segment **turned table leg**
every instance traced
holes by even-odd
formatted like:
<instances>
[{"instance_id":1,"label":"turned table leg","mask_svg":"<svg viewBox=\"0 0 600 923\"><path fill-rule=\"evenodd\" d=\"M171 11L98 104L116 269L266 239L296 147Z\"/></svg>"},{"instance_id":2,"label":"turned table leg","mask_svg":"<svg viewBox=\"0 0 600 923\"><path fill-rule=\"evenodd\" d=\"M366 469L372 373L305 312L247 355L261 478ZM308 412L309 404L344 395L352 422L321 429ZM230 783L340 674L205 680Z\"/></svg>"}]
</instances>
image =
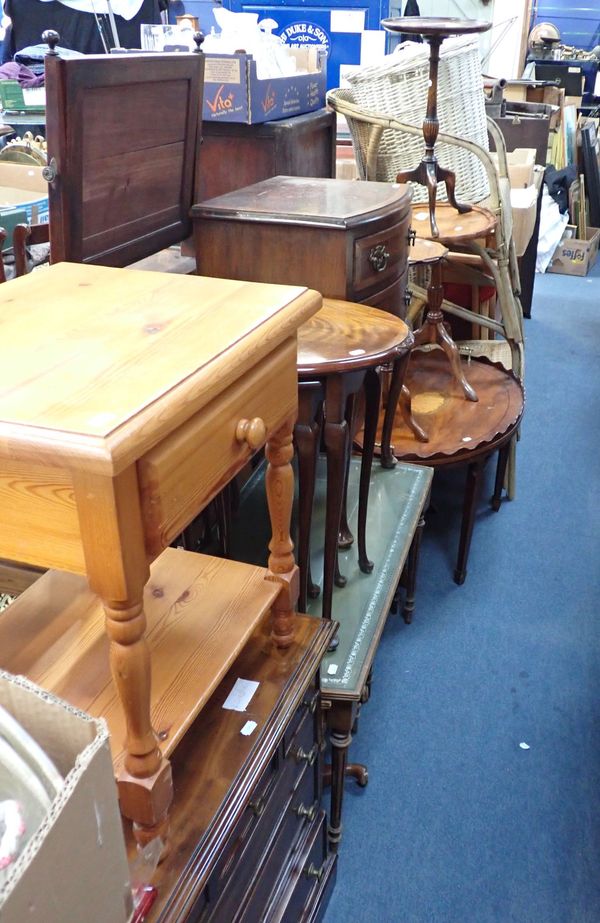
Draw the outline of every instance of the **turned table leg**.
<instances>
[{"instance_id":1,"label":"turned table leg","mask_svg":"<svg viewBox=\"0 0 600 923\"><path fill-rule=\"evenodd\" d=\"M330 737L332 752L331 781L331 804L328 831L329 842L333 851L337 851L342 833L342 811L345 774L348 749L352 740L351 732L343 733L332 731Z\"/></svg>"},{"instance_id":2,"label":"turned table leg","mask_svg":"<svg viewBox=\"0 0 600 923\"><path fill-rule=\"evenodd\" d=\"M403 574L406 595L402 610L402 614L405 624L411 624L415 606L416 584L419 556L423 530L425 523L424 511L420 518L412 540Z\"/></svg>"},{"instance_id":3,"label":"turned table leg","mask_svg":"<svg viewBox=\"0 0 600 923\"><path fill-rule=\"evenodd\" d=\"M349 747L352 741L352 728L356 719L357 702L337 702L333 703L328 715L332 762L330 767L325 767L324 780L325 784L331 784L330 814L328 828L328 836L331 849L337 852L342 833L342 813L345 777L351 775L363 788L368 783L368 773L367 768L359 764L348 764L347 759Z\"/></svg>"},{"instance_id":4,"label":"turned table leg","mask_svg":"<svg viewBox=\"0 0 600 923\"><path fill-rule=\"evenodd\" d=\"M423 324L414 334L414 347L436 343L442 348L450 364L454 378L460 386L467 400L477 402L478 398L476 393L466 378L457 347L445 328L443 321L442 307L444 291L442 273L442 259L431 263L431 278L427 293L428 303L426 317Z\"/></svg>"},{"instance_id":5,"label":"turned table leg","mask_svg":"<svg viewBox=\"0 0 600 923\"><path fill-rule=\"evenodd\" d=\"M455 582L460 586L464 583L467 572L467 563L474 525L478 501L481 489L483 472L489 455L469 463L467 470L466 483L463 507L463 514L456 567L454 577Z\"/></svg>"},{"instance_id":6,"label":"turned table leg","mask_svg":"<svg viewBox=\"0 0 600 923\"><path fill-rule=\"evenodd\" d=\"M354 538L348 522L347 509L347 494L351 456L352 452L352 440L355 433L354 429L356 408L356 393L351 393L348 398L346 406L346 419L348 424L350 437L349 449L347 453L344 473L343 496L339 535L338 538L338 548L343 550L350 548L354 542ZM335 581L337 586L345 586L347 580L342 577L341 582Z\"/></svg>"},{"instance_id":7,"label":"turned table leg","mask_svg":"<svg viewBox=\"0 0 600 923\"><path fill-rule=\"evenodd\" d=\"M341 575L336 574L339 536L346 462L349 449L350 434L345 412L347 393L345 375L329 375L326 381L324 436L327 458L327 481L322 602L322 617L331 619L334 580Z\"/></svg>"},{"instance_id":8,"label":"turned table leg","mask_svg":"<svg viewBox=\"0 0 600 923\"><path fill-rule=\"evenodd\" d=\"M151 675L150 655L145 636L146 620L143 605L143 590L149 574L144 542L136 470L134 466L113 477L78 472L73 479L88 578L91 587L102 599L106 614L106 628L110 641L111 669L126 721L125 761L117 780L121 812L134 822L134 833L138 844L143 845L160 835L166 845L169 821L168 813L173 794L171 765L162 755L152 728L150 711Z\"/></svg>"},{"instance_id":9,"label":"turned table leg","mask_svg":"<svg viewBox=\"0 0 600 923\"><path fill-rule=\"evenodd\" d=\"M269 578L281 584L281 591L272 608L272 636L278 647L286 648L294 641L295 615L299 590L299 573L293 554L294 548L290 533L294 488L294 476L292 467L294 418L290 417L277 432L272 435L265 446L265 453L268 463L265 480L272 535L269 545L270 556L268 560Z\"/></svg>"},{"instance_id":10,"label":"turned table leg","mask_svg":"<svg viewBox=\"0 0 600 923\"><path fill-rule=\"evenodd\" d=\"M498 456L494 490L491 502L492 509L496 512L500 509L502 494L505 478L507 465L511 447L510 441L498 451Z\"/></svg>"},{"instance_id":11,"label":"turned table leg","mask_svg":"<svg viewBox=\"0 0 600 923\"><path fill-rule=\"evenodd\" d=\"M381 387L379 375L375 369L369 369L366 374L364 383L365 399L365 416L363 446L361 465L359 491L358 528L358 546L359 568L364 573L371 573L374 565L368 558L366 543L366 528L368 505L368 496L374 451L379 407L381 394Z\"/></svg>"}]
</instances>

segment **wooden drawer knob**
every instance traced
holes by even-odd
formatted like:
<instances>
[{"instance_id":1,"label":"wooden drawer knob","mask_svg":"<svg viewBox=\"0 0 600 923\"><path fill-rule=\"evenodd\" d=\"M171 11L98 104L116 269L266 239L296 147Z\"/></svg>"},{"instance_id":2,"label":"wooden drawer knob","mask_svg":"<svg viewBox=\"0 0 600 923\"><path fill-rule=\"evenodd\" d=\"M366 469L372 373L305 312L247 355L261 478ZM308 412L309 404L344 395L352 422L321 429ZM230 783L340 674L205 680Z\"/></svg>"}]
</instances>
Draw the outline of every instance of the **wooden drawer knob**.
<instances>
[{"instance_id":1,"label":"wooden drawer knob","mask_svg":"<svg viewBox=\"0 0 600 923\"><path fill-rule=\"evenodd\" d=\"M260 417L256 417L251 420L245 419L241 419L237 425L235 434L236 440L240 443L245 442L253 451L262 446L266 440L266 427L264 422Z\"/></svg>"}]
</instances>

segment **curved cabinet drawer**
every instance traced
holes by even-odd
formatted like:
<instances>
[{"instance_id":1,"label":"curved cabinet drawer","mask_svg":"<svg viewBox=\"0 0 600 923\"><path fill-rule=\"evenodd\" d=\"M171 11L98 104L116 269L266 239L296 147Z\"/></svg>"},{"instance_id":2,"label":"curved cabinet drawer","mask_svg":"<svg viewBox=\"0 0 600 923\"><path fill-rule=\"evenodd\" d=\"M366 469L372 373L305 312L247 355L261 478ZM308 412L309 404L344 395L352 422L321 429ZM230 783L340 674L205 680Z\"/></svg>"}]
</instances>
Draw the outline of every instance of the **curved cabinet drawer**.
<instances>
[{"instance_id":1,"label":"curved cabinet drawer","mask_svg":"<svg viewBox=\"0 0 600 923\"><path fill-rule=\"evenodd\" d=\"M393 281L391 285L368 296L360 299L361 303L380 308L401 318L404 319L406 315L407 309L404 298L408 280L408 272L406 268L401 276Z\"/></svg>"},{"instance_id":2,"label":"curved cabinet drawer","mask_svg":"<svg viewBox=\"0 0 600 923\"><path fill-rule=\"evenodd\" d=\"M204 507L234 476L245 464L259 445L250 446L246 441L237 441L236 430L240 421L259 418L263 421L267 438L289 417L297 414L296 341L294 337L268 355L240 380L228 388L138 462L138 475L144 533L148 555L154 558L184 529L196 512Z\"/></svg>"},{"instance_id":3,"label":"curved cabinet drawer","mask_svg":"<svg viewBox=\"0 0 600 923\"><path fill-rule=\"evenodd\" d=\"M360 293L375 286L379 289L390 283L404 272L407 258L409 214L401 222L371 235L359 238L354 243L353 276L352 285L355 292Z\"/></svg>"}]
</instances>

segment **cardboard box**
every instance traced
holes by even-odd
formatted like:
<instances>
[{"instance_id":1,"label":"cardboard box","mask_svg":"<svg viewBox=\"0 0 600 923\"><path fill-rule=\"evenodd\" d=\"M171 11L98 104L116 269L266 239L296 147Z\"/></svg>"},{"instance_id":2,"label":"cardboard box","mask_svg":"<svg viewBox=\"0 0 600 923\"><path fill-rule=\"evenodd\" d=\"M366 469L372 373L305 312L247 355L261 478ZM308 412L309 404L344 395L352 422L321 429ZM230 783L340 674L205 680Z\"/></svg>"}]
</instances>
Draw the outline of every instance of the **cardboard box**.
<instances>
[{"instance_id":1,"label":"cardboard box","mask_svg":"<svg viewBox=\"0 0 600 923\"><path fill-rule=\"evenodd\" d=\"M516 82L508 81L503 90L503 95L506 100L514 102L533 102L557 106L561 106L561 101L564 96L564 90L557 86L551 85L547 86L541 85L535 82L529 83L523 79Z\"/></svg>"},{"instance_id":2,"label":"cardboard box","mask_svg":"<svg viewBox=\"0 0 600 923\"><path fill-rule=\"evenodd\" d=\"M48 186L43 177L43 167L0 161L0 226L4 226L1 219L5 212L13 211L17 207L26 212L26 221L31 224L47 222L49 218Z\"/></svg>"},{"instance_id":3,"label":"cardboard box","mask_svg":"<svg viewBox=\"0 0 600 923\"><path fill-rule=\"evenodd\" d=\"M555 251L547 271L549 272L579 276L585 276L597 260L600 239L600 229L588 228L585 240L563 235L562 239Z\"/></svg>"},{"instance_id":4,"label":"cardboard box","mask_svg":"<svg viewBox=\"0 0 600 923\"><path fill-rule=\"evenodd\" d=\"M515 148L515 150L506 153L507 159L509 179L512 189L521 189L532 185L534 180L534 171L536 155L536 148ZM497 166L498 160L498 155L492 152L492 156Z\"/></svg>"},{"instance_id":5,"label":"cardboard box","mask_svg":"<svg viewBox=\"0 0 600 923\"><path fill-rule=\"evenodd\" d=\"M46 104L45 87L22 88L17 80L0 80L0 106L5 112L23 114L45 113Z\"/></svg>"},{"instance_id":6,"label":"cardboard box","mask_svg":"<svg viewBox=\"0 0 600 923\"><path fill-rule=\"evenodd\" d=\"M256 73L256 63L250 54L243 53L225 56L205 54L203 120L237 122L252 124L290 117L322 108L325 104L326 82L326 54L315 45L289 51L296 57L298 69L307 71L294 76L259 80Z\"/></svg>"},{"instance_id":7,"label":"cardboard box","mask_svg":"<svg viewBox=\"0 0 600 923\"><path fill-rule=\"evenodd\" d=\"M527 248L535 226L539 188L535 183L522 189L511 189L511 204L513 223L513 238L517 257L522 256Z\"/></svg>"},{"instance_id":8,"label":"cardboard box","mask_svg":"<svg viewBox=\"0 0 600 923\"><path fill-rule=\"evenodd\" d=\"M55 798L45 819L16 861L0 893L0 919L6 923L124 923L130 918L133 907L126 854L106 724L101 720L93 719L24 679L0 670L0 704L11 713L48 754L65 780L64 788Z\"/></svg>"}]
</instances>

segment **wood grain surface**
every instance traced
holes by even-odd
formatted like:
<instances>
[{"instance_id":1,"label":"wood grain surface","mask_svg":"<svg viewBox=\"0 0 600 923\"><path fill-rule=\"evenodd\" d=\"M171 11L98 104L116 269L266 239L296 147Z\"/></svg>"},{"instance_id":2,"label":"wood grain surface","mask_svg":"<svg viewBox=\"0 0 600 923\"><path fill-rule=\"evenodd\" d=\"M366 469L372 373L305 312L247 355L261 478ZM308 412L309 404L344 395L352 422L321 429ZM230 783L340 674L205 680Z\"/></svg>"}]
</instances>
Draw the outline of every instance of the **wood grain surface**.
<instances>
[{"instance_id":1,"label":"wood grain surface","mask_svg":"<svg viewBox=\"0 0 600 923\"><path fill-rule=\"evenodd\" d=\"M115 473L145 452L285 340L321 306L320 295L298 288L59 263L43 272L27 275L0 289L0 308L5 336L11 342L0 387L0 454L39 459L85 459L85 467Z\"/></svg>"},{"instance_id":2,"label":"wood grain surface","mask_svg":"<svg viewBox=\"0 0 600 923\"><path fill-rule=\"evenodd\" d=\"M9 559L44 567L54 567L84 574L85 565L78 518L71 477L68 471L32 462L20 463L9 458L2 460L0 467L0 502L2 509L2 529L0 535L2 554Z\"/></svg>"},{"instance_id":3,"label":"wood grain surface","mask_svg":"<svg viewBox=\"0 0 600 923\"><path fill-rule=\"evenodd\" d=\"M167 549L156 561L144 593L148 643L152 656L152 724L164 755L170 754L257 626L268 616L270 607L279 592L277 585L265 579L265 569L174 549ZM83 578L50 570L12 603L0 619L0 663L3 669L22 674L83 710L106 719L110 730L113 761L117 774L123 762L125 729L123 712L110 671L104 609Z\"/></svg>"},{"instance_id":4,"label":"wood grain surface","mask_svg":"<svg viewBox=\"0 0 600 923\"><path fill-rule=\"evenodd\" d=\"M260 418L265 425L265 439L279 427L286 418L296 415L298 396L296 368L296 341L292 339L268 356L241 380L230 387L175 432L144 456L137 464L147 551L153 557L175 538L189 522L195 510L202 508L227 484L253 453L247 443L236 440L236 426L242 418Z\"/></svg>"},{"instance_id":5,"label":"wood grain surface","mask_svg":"<svg viewBox=\"0 0 600 923\"><path fill-rule=\"evenodd\" d=\"M244 811L248 811L248 803L267 764L297 708L302 695L313 679L334 627L319 619L297 615L294 643L284 651L276 648L265 629L255 632L210 701L173 755L173 767L176 795L172 811L171 853L159 867L153 880L160 894L148 917L148 922L187 919L195 898L202 892L208 876L221 856L224 843ZM259 685L246 713L223 710L222 705L238 677L258 681ZM258 726L249 736L239 732L250 717ZM134 843L130 840L130 855L134 856Z\"/></svg>"},{"instance_id":6,"label":"wood grain surface","mask_svg":"<svg viewBox=\"0 0 600 923\"><path fill-rule=\"evenodd\" d=\"M200 136L204 55L186 54L87 55L76 60L49 55L46 76L47 142L58 176L49 184L52 261L90 262L124 267L190 235L189 211L193 198L194 179L200 174Z\"/></svg>"},{"instance_id":7,"label":"wood grain surface","mask_svg":"<svg viewBox=\"0 0 600 923\"><path fill-rule=\"evenodd\" d=\"M435 215L439 230L439 243L451 245L478 239L484 239L493 232L496 226L497 220L492 212L479 206L473 206L471 211L461 215L449 203L437 203L435 210ZM412 223L418 237L426 239L431 236L428 207L424 205L416 205L413 210Z\"/></svg>"},{"instance_id":8,"label":"wood grain surface","mask_svg":"<svg viewBox=\"0 0 600 923\"><path fill-rule=\"evenodd\" d=\"M348 369L372 368L378 361L386 362L398 352L409 348L412 342L412 335L404 322L393 315L379 309L356 303L325 298L321 310L298 329L298 374L302 377L325 374L331 371L342 372Z\"/></svg>"},{"instance_id":9,"label":"wood grain surface","mask_svg":"<svg viewBox=\"0 0 600 923\"><path fill-rule=\"evenodd\" d=\"M481 359L461 363L468 381L477 392L479 400L474 402L465 399L459 384L454 378L450 366L440 349L429 352L417 352L412 354L406 380L412 399L412 411L414 418L429 436L428 443L418 442L403 420L399 411L396 415L392 436L392 445L395 456L406 461L417 461L424 464L435 461L436 465L466 461L483 452L489 452L491 446L507 440L517 427L523 413L524 399L522 388L514 376L500 367Z\"/></svg>"},{"instance_id":10,"label":"wood grain surface","mask_svg":"<svg viewBox=\"0 0 600 923\"><path fill-rule=\"evenodd\" d=\"M363 223L365 218L377 211L377 216L406 209L410 201L410 192L407 186L378 182L360 183L350 180L277 176L206 201L192 207L192 217L214 217L235 219L242 216L247 221L258 220L262 222L284 223L288 222L318 224L328 227L348 228Z\"/></svg>"},{"instance_id":11,"label":"wood grain surface","mask_svg":"<svg viewBox=\"0 0 600 923\"><path fill-rule=\"evenodd\" d=\"M430 263L445 258L448 253L448 249L442 244L437 241L425 239L421 237L417 237L413 245L408 248L408 256L409 264L413 265Z\"/></svg>"}]
</instances>

